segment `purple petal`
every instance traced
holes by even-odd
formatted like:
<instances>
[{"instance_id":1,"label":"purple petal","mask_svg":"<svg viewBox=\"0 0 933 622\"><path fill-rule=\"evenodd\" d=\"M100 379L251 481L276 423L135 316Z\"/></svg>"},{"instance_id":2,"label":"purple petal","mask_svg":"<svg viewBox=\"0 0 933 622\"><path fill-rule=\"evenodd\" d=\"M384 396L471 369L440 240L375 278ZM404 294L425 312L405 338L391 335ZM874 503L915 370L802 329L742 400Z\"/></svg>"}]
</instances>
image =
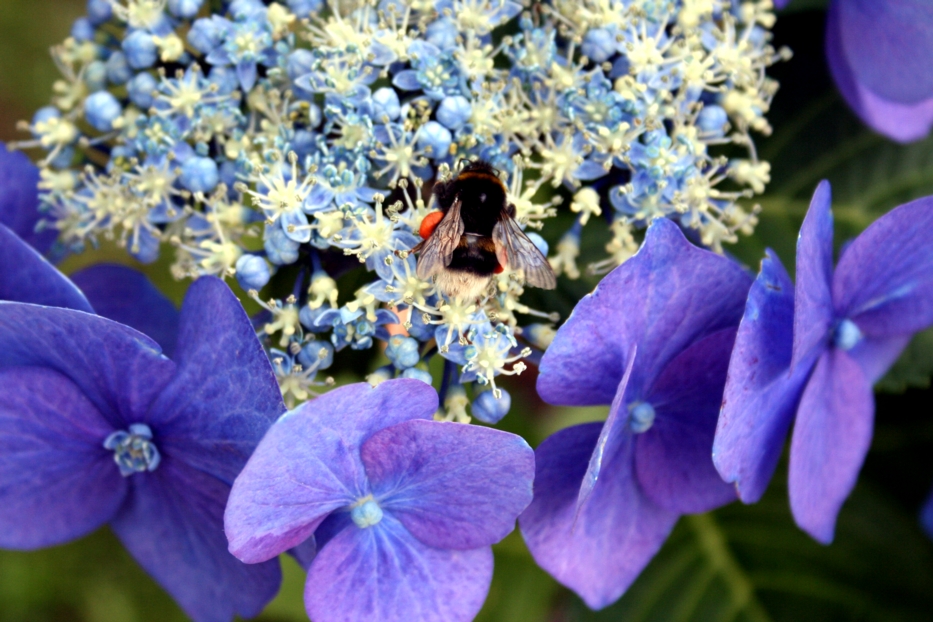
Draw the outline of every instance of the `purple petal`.
<instances>
[{"instance_id":1,"label":"purple petal","mask_svg":"<svg viewBox=\"0 0 933 622\"><path fill-rule=\"evenodd\" d=\"M696 513L708 511L735 500L736 493L733 487L723 481L713 464L711 454L729 358L735 338L735 329L727 329L713 334L685 350L668 365L645 399L655 408L656 418L652 428L635 438L635 465L639 483L647 496L660 506L677 513Z\"/></svg>"},{"instance_id":2,"label":"purple petal","mask_svg":"<svg viewBox=\"0 0 933 622\"><path fill-rule=\"evenodd\" d=\"M576 405L608 404L612 402L631 350L637 343L639 351L639 364L633 372L633 388L638 389L651 383L668 362L689 344L719 330L739 324L751 278L735 262L689 244L676 225L665 219L657 219L649 228L644 245L636 255L605 277L593 293L584 298L561 328L542 360L537 387L543 399L553 404Z\"/></svg>"},{"instance_id":3,"label":"purple petal","mask_svg":"<svg viewBox=\"0 0 933 622\"><path fill-rule=\"evenodd\" d=\"M0 369L0 499L0 548L31 549L60 544L89 533L111 519L121 504L126 492L126 483L113 459L113 453L103 448L103 441L113 429L73 383L55 371L34 367Z\"/></svg>"},{"instance_id":4,"label":"purple petal","mask_svg":"<svg viewBox=\"0 0 933 622\"><path fill-rule=\"evenodd\" d=\"M589 500L578 514L577 501L580 483L586 471L587 463L599 437L601 424L595 423L571 427L549 437L536 451L535 498L519 520L522 533L535 561L557 580L576 592L591 609L599 609L617 600L627 589L662 545L676 521L678 514L660 508L641 493L632 469L632 443L627 443L605 470Z\"/></svg>"},{"instance_id":5,"label":"purple petal","mask_svg":"<svg viewBox=\"0 0 933 622\"><path fill-rule=\"evenodd\" d=\"M836 3L830 3L827 20L826 47L827 61L834 80L847 103L866 124L876 131L894 140L901 142L909 142L921 139L928 134L933 123L933 97L921 100L912 104L907 104L890 101L872 92L857 80L843 49L839 29L839 12Z\"/></svg>"},{"instance_id":6,"label":"purple petal","mask_svg":"<svg viewBox=\"0 0 933 622\"><path fill-rule=\"evenodd\" d=\"M833 28L837 28L842 50L857 80L879 96L892 102L911 104L933 96L933 31L929 26L933 21L933 6L926 0L846 0L832 3L835 15Z\"/></svg>"},{"instance_id":7,"label":"purple petal","mask_svg":"<svg viewBox=\"0 0 933 622\"><path fill-rule=\"evenodd\" d=\"M96 265L72 274L71 279L87 297L98 315L131 327L147 335L159 343L164 353L171 358L175 348L178 330L178 312L173 303L159 291L143 273L125 266L111 265Z\"/></svg>"},{"instance_id":8,"label":"purple petal","mask_svg":"<svg viewBox=\"0 0 933 622\"><path fill-rule=\"evenodd\" d=\"M256 616L275 595L282 580L277 560L254 566L243 564L229 553L223 531L223 512L230 488L220 480L164 455L156 471L131 476L133 488L125 506L112 523L112 528L129 551L145 570L172 595L186 613L196 622L230 622L236 614L248 618Z\"/></svg>"},{"instance_id":9,"label":"purple petal","mask_svg":"<svg viewBox=\"0 0 933 622\"><path fill-rule=\"evenodd\" d=\"M0 367L37 366L52 369L69 378L94 405L114 429L124 429L130 424L143 421L154 399L168 382L175 370L174 363L161 355L158 345L147 337L130 328L94 315L71 310L0 301Z\"/></svg>"},{"instance_id":10,"label":"purple petal","mask_svg":"<svg viewBox=\"0 0 933 622\"><path fill-rule=\"evenodd\" d=\"M898 359L913 337L910 334L880 339L870 338L865 338L849 351L848 355L860 365L867 380L873 385L882 377Z\"/></svg>"},{"instance_id":11,"label":"purple petal","mask_svg":"<svg viewBox=\"0 0 933 622\"><path fill-rule=\"evenodd\" d=\"M359 453L362 443L379 430L410 419L430 419L437 408L437 394L429 385L417 380L389 380L374 388L365 383L353 384L330 391L280 418L270 429L234 484L225 518L225 527L232 552L241 559L250 563L266 560L305 541L332 511L350 505L371 492Z\"/></svg>"},{"instance_id":12,"label":"purple petal","mask_svg":"<svg viewBox=\"0 0 933 622\"><path fill-rule=\"evenodd\" d=\"M41 254L46 253L57 238L57 231L50 229L36 233L36 226L40 219L38 193L39 171L26 155L17 151L9 151L6 145L0 142L0 223L8 227Z\"/></svg>"},{"instance_id":13,"label":"purple petal","mask_svg":"<svg viewBox=\"0 0 933 622\"><path fill-rule=\"evenodd\" d=\"M839 262L833 284L833 293L837 316L852 319L865 336L879 338L906 335L922 330L933 323L933 243L928 232L933 229L933 198L923 198L898 207L873 223L847 247Z\"/></svg>"},{"instance_id":14,"label":"purple petal","mask_svg":"<svg viewBox=\"0 0 933 622\"><path fill-rule=\"evenodd\" d=\"M531 503L534 472L534 453L522 437L490 428L432 421L416 420L398 424L377 432L362 445L361 454L376 500L385 511L390 512L421 542L435 548L464 550L487 546L499 541L514 529L516 518Z\"/></svg>"},{"instance_id":15,"label":"purple petal","mask_svg":"<svg viewBox=\"0 0 933 622\"><path fill-rule=\"evenodd\" d=\"M67 308L93 313L92 307L79 289L32 247L27 244L8 228L0 223L0 300ZM0 145L0 159L2 159L2 145Z\"/></svg>"},{"instance_id":16,"label":"purple petal","mask_svg":"<svg viewBox=\"0 0 933 622\"><path fill-rule=\"evenodd\" d=\"M347 622L361 620L377 620L381 622L467 622L474 619L486 597L492 577L493 559L489 546L465 551L435 549L422 543L410 534L400 522L387 514L378 525L363 529L354 526L344 530L322 549L309 570L305 592L305 603L310 618L317 622Z\"/></svg>"},{"instance_id":17,"label":"purple petal","mask_svg":"<svg viewBox=\"0 0 933 622\"><path fill-rule=\"evenodd\" d=\"M160 444L190 465L231 484L273 421L286 410L269 360L256 336L249 319L235 295L222 281L213 277L202 277L191 286L186 296L181 313L176 356L178 371L152 407L146 422L158 430Z\"/></svg>"},{"instance_id":18,"label":"purple petal","mask_svg":"<svg viewBox=\"0 0 933 622\"><path fill-rule=\"evenodd\" d=\"M834 348L822 355L818 361L801 399L792 438L789 474L789 487L792 512L798 525L822 544L832 542L837 515L843 503L855 485L859 471L869 448L872 434L874 407L872 388L858 364L847 353Z\"/></svg>"},{"instance_id":19,"label":"purple petal","mask_svg":"<svg viewBox=\"0 0 933 622\"><path fill-rule=\"evenodd\" d=\"M756 503L764 493L777 465L804 383L810 371L810 366L799 366L791 379L789 371L792 356L794 299L793 285L778 257L769 249L759 274L749 293L745 314L739 327L730 362L713 448L713 462L725 482L734 483L739 496L745 503Z\"/></svg>"},{"instance_id":20,"label":"purple petal","mask_svg":"<svg viewBox=\"0 0 933 622\"><path fill-rule=\"evenodd\" d=\"M795 369L803 361L812 361L826 345L828 333L834 318L831 285L833 261L833 220L831 210L831 192L829 183L824 180L818 186L813 196L798 237L797 252L793 345L791 369Z\"/></svg>"},{"instance_id":21,"label":"purple petal","mask_svg":"<svg viewBox=\"0 0 933 622\"><path fill-rule=\"evenodd\" d=\"M790 2L792 0L774 0L774 5L776 9L782 9L787 6Z\"/></svg>"},{"instance_id":22,"label":"purple petal","mask_svg":"<svg viewBox=\"0 0 933 622\"><path fill-rule=\"evenodd\" d=\"M922 527L928 536L933 540L933 491L932 489L921 510L921 516L920 518Z\"/></svg>"}]
</instances>

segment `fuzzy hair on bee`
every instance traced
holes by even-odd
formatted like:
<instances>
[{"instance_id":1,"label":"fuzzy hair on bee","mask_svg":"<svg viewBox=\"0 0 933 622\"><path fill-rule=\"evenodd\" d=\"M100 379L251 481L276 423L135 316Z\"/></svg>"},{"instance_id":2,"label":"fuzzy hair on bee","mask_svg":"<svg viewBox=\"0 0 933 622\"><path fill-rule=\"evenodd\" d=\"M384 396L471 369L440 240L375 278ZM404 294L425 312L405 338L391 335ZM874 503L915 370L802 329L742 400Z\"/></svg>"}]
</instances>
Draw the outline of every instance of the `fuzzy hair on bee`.
<instances>
[{"instance_id":1,"label":"fuzzy hair on bee","mask_svg":"<svg viewBox=\"0 0 933 622\"><path fill-rule=\"evenodd\" d=\"M453 178L435 183L433 194L440 212L426 217L420 231L423 241L412 250L419 253L416 272L419 277L426 280L433 277L438 288L451 298L468 299L482 297L493 275L507 269L522 273L527 284L546 289L556 288L556 278L546 258L526 235L515 220L515 207L507 201L507 188L492 166L482 160L467 163Z\"/></svg>"}]
</instances>

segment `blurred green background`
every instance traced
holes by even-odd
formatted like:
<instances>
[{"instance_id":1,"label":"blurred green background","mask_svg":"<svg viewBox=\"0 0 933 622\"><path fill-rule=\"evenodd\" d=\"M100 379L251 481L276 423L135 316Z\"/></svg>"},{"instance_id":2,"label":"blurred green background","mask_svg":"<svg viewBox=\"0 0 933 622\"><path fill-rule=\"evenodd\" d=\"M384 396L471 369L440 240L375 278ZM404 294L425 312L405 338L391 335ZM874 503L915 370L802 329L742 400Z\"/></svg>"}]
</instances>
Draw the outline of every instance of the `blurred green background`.
<instances>
[{"instance_id":1,"label":"blurred green background","mask_svg":"<svg viewBox=\"0 0 933 622\"><path fill-rule=\"evenodd\" d=\"M891 373L879 385L875 439L857 489L842 511L835 544L823 548L795 528L787 504L783 463L764 501L752 507L734 504L711 514L683 518L658 556L619 603L595 614L535 566L517 532L495 547L496 566L492 589L479 619L486 622L659 621L868 621L933 620L933 544L918 527L917 512L933 481L933 396L927 388L933 369L933 331L920 334ZM728 250L755 269L766 245L775 249L791 270L797 231L813 188L822 177L832 180L838 243L850 239L878 215L909 199L933 193L933 139L901 147L865 130L836 95L823 61L823 2L799 0L793 12L782 14L775 29L775 44L791 46L796 56L771 72L782 84L770 115L774 136L758 141L759 155L772 164L772 183L761 202L764 209L756 236ZM80 541L38 552L0 552L0 622L169 622L186 619L170 598L138 567L106 528ZM14 126L47 102L56 73L47 48L65 37L84 0L0 0L0 141L24 138ZM583 421L605 418L606 409L556 409L542 404L535 395L533 370L507 385L515 406L501 426L524 435L534 447L555 430ZM259 618L267 622L307 619L302 605L303 573L293 561L283 557L285 576L282 592ZM559 291L536 307L567 311L595 282L562 283ZM103 259L133 264L120 250L106 249L67 260L66 272ZM185 286L169 280L163 263L145 269L178 301ZM356 357L343 367L370 366L372 362Z\"/></svg>"}]
</instances>

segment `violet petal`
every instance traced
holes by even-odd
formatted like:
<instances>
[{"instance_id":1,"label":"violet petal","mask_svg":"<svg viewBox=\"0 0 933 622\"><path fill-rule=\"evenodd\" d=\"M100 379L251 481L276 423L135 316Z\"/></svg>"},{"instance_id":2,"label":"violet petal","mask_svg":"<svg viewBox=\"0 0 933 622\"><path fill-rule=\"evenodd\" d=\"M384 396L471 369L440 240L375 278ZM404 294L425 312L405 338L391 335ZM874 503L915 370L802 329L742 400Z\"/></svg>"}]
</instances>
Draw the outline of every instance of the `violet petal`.
<instances>
[{"instance_id":1,"label":"violet petal","mask_svg":"<svg viewBox=\"0 0 933 622\"><path fill-rule=\"evenodd\" d=\"M142 422L153 400L168 382L175 370L175 364L160 354L159 346L148 337L130 328L97 316L71 310L0 301L0 367L23 366L38 366L57 371L70 379L93 404L114 429L125 429L129 424Z\"/></svg>"},{"instance_id":2,"label":"violet petal","mask_svg":"<svg viewBox=\"0 0 933 622\"><path fill-rule=\"evenodd\" d=\"M278 561L255 565L243 564L229 553L223 531L223 513L230 487L217 479L164 454L163 460L155 472L132 475L132 489L124 507L112 523L113 530L136 560L158 583L164 587L195 622L231 622L235 614L249 618L257 616L277 592L281 581Z\"/></svg>"},{"instance_id":3,"label":"violet petal","mask_svg":"<svg viewBox=\"0 0 933 622\"><path fill-rule=\"evenodd\" d=\"M36 226L42 216L38 210L39 201L38 196L39 170L24 153L17 151L10 151L4 143L0 142L0 223L7 226L28 244L41 254L45 254L53 244L57 236L57 232L53 227L37 233Z\"/></svg>"},{"instance_id":4,"label":"violet petal","mask_svg":"<svg viewBox=\"0 0 933 622\"><path fill-rule=\"evenodd\" d=\"M859 471L869 448L872 435L874 407L872 389L861 368L846 352L833 348L820 357L800 401L792 438L789 471L789 485L791 508L797 524L818 541L827 544L832 541L837 515L843 503L855 485Z\"/></svg>"},{"instance_id":5,"label":"violet petal","mask_svg":"<svg viewBox=\"0 0 933 622\"><path fill-rule=\"evenodd\" d=\"M793 337L794 289L789 276L777 256L768 249L759 274L750 291L744 316L739 327L729 366L713 448L713 462L725 482L734 483L739 496L745 503L756 503L764 493L778 463L805 381L811 368L801 366L790 377Z\"/></svg>"},{"instance_id":6,"label":"violet petal","mask_svg":"<svg viewBox=\"0 0 933 622\"><path fill-rule=\"evenodd\" d=\"M604 278L593 293L583 299L562 327L542 359L538 381L538 393L549 403L568 405L611 404L634 343L638 344L640 360L631 380L636 389L650 384L668 362L689 344L711 333L739 324L751 277L733 261L689 244L676 224L666 219L656 219L649 228L644 244L638 253Z\"/></svg>"},{"instance_id":7,"label":"violet petal","mask_svg":"<svg viewBox=\"0 0 933 622\"><path fill-rule=\"evenodd\" d=\"M837 316L851 319L866 336L880 338L910 334L925 328L933 323L933 241L928 233L933 227L933 198L922 198L896 208L873 223L848 246L840 259L833 282L833 294Z\"/></svg>"},{"instance_id":8,"label":"violet petal","mask_svg":"<svg viewBox=\"0 0 933 622\"><path fill-rule=\"evenodd\" d=\"M361 454L374 496L383 510L392 513L420 542L435 548L464 550L490 545L501 540L513 530L518 516L531 502L534 471L534 452L520 436L490 428L414 419L377 432L363 444Z\"/></svg>"},{"instance_id":9,"label":"violet petal","mask_svg":"<svg viewBox=\"0 0 933 622\"><path fill-rule=\"evenodd\" d=\"M830 328L834 318L831 284L833 264L833 220L831 210L831 192L829 183L825 180L820 183L815 191L798 237L797 252L793 343L792 370L801 364L810 365L826 345Z\"/></svg>"},{"instance_id":10,"label":"violet petal","mask_svg":"<svg viewBox=\"0 0 933 622\"><path fill-rule=\"evenodd\" d=\"M232 484L271 423L286 410L273 369L238 299L222 281L214 277L201 277L189 288L181 312L176 355L177 373L155 402L144 422L159 428L160 444L190 465Z\"/></svg>"},{"instance_id":11,"label":"violet petal","mask_svg":"<svg viewBox=\"0 0 933 622\"><path fill-rule=\"evenodd\" d=\"M40 305L68 308L91 313L95 312L82 292L66 277L29 245L4 225L0 223L0 300L28 303Z\"/></svg>"},{"instance_id":12,"label":"violet petal","mask_svg":"<svg viewBox=\"0 0 933 622\"><path fill-rule=\"evenodd\" d=\"M71 279L88 299L98 315L131 327L147 335L160 344L163 352L172 359L177 339L179 314L173 303L156 288L143 273L128 267L116 265L94 265L72 274Z\"/></svg>"},{"instance_id":13,"label":"violet petal","mask_svg":"<svg viewBox=\"0 0 933 622\"><path fill-rule=\"evenodd\" d=\"M353 526L342 531L323 547L309 569L305 592L305 603L310 618L317 622L344 622L360 620L377 620L381 622L467 622L474 619L483 604L491 582L494 556L488 546L465 551L437 549L427 546L414 537L389 513L378 524L364 529Z\"/></svg>"},{"instance_id":14,"label":"violet petal","mask_svg":"<svg viewBox=\"0 0 933 622\"><path fill-rule=\"evenodd\" d=\"M627 443L605 470L587 503L578 514L577 505L580 483L587 469L587 463L600 435L602 424L594 423L567 428L549 437L536 451L535 498L519 520L522 534L536 562L556 579L580 595L590 608L599 609L612 603L622 595L660 548L676 522L678 514L660 508L641 493L632 468L632 442Z\"/></svg>"},{"instance_id":15,"label":"violet petal","mask_svg":"<svg viewBox=\"0 0 933 622\"><path fill-rule=\"evenodd\" d=\"M111 519L121 504L126 492L126 483L113 459L113 453L103 448L102 442L113 429L73 383L57 372L37 367L20 367L0 370L0 490L4 502L0 506L0 548L31 549L60 544L89 533Z\"/></svg>"},{"instance_id":16,"label":"violet petal","mask_svg":"<svg viewBox=\"0 0 933 622\"><path fill-rule=\"evenodd\" d=\"M696 513L708 511L735 500L736 493L733 487L723 481L713 464L711 454L729 358L735 338L735 329L725 329L709 336L685 350L669 364L644 399L654 407L656 417L651 429L635 437L635 467L639 482L645 494L661 507L677 513Z\"/></svg>"}]
</instances>

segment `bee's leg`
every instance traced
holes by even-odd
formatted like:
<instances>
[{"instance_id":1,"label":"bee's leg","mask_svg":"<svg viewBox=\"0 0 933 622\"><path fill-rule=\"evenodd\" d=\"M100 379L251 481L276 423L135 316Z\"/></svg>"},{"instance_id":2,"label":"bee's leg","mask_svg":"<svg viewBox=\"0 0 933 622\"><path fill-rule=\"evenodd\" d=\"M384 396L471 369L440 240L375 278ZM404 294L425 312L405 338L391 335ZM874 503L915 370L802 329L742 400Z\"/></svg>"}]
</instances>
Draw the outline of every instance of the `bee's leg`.
<instances>
[{"instance_id":1,"label":"bee's leg","mask_svg":"<svg viewBox=\"0 0 933 622\"><path fill-rule=\"evenodd\" d=\"M506 207L506 211L509 217L511 218L515 218L516 212L516 208L513 203L508 203Z\"/></svg>"}]
</instances>

